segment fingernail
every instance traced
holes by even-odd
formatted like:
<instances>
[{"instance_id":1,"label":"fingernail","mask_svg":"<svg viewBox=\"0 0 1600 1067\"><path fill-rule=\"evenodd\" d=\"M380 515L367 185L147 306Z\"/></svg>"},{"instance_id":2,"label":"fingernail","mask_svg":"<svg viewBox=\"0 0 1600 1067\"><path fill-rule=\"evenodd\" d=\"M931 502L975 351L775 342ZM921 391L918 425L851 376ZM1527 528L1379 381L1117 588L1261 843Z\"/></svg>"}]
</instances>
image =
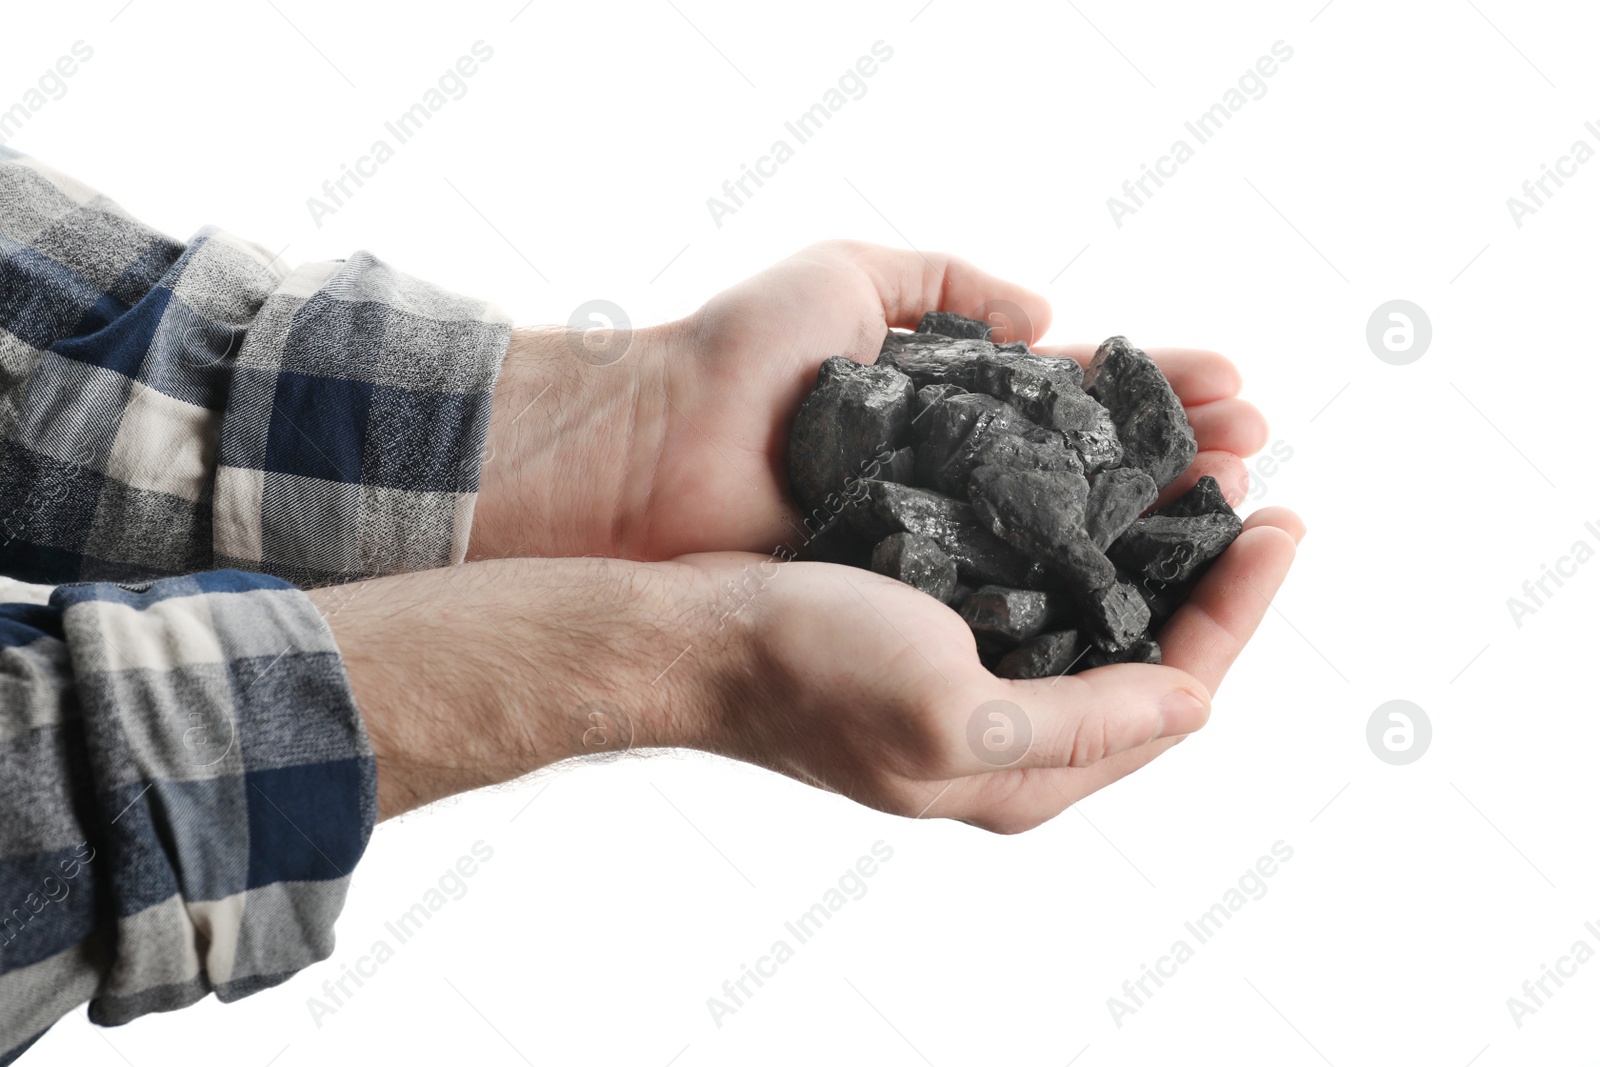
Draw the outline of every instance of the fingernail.
<instances>
[{"instance_id":1,"label":"fingernail","mask_svg":"<svg viewBox=\"0 0 1600 1067\"><path fill-rule=\"evenodd\" d=\"M1167 695L1161 706L1163 718L1162 737L1195 732L1204 725L1209 715L1209 704L1188 690L1177 690Z\"/></svg>"}]
</instances>

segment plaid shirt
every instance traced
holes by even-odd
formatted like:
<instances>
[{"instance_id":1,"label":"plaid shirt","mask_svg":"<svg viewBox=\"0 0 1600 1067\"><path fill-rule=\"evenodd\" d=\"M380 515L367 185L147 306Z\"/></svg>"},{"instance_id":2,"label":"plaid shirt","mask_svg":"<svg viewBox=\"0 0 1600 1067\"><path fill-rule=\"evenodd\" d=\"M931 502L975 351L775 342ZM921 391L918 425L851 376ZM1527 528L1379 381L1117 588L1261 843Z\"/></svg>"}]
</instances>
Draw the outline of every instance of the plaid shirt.
<instances>
[{"instance_id":1,"label":"plaid shirt","mask_svg":"<svg viewBox=\"0 0 1600 1067\"><path fill-rule=\"evenodd\" d=\"M493 387L509 340L509 324L494 310L405 276L368 254L289 270L262 248L211 228L182 245L143 226L91 189L0 146L0 809L0 1067L11 1062L61 1016L87 999L91 1021L110 1026L216 995L226 1002L279 983L332 952L332 927L376 818L375 764L337 649L322 617L297 587L461 562L465 555Z\"/></svg>"}]
</instances>

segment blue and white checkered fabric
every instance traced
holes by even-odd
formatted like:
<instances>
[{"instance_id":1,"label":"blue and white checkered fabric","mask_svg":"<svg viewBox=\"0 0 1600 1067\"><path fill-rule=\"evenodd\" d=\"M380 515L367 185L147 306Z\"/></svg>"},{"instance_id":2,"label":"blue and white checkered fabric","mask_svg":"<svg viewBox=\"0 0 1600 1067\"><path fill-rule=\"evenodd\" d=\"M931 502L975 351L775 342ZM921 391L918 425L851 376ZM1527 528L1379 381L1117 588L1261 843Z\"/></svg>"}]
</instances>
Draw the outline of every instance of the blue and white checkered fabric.
<instances>
[{"instance_id":1,"label":"blue and white checkered fabric","mask_svg":"<svg viewBox=\"0 0 1600 1067\"><path fill-rule=\"evenodd\" d=\"M202 230L186 247L149 229L91 190L7 149L0 152L0 573L35 582L157 577L234 566L312 585L444 565L464 559L494 384L510 338L510 323L489 305L452 295L398 272L366 253L289 270L262 248L213 229Z\"/></svg>"},{"instance_id":2,"label":"blue and white checkered fabric","mask_svg":"<svg viewBox=\"0 0 1600 1067\"><path fill-rule=\"evenodd\" d=\"M227 1002L276 984L332 952L332 927L377 816L373 755L333 637L300 586L451 564L464 559L492 393L511 330L497 311L406 277L367 254L290 270L261 248L208 228L184 246L148 229L81 184L0 146L0 809L0 1067L13 1061L63 1014L87 1000L92 1021L110 1026L216 995Z\"/></svg>"},{"instance_id":3,"label":"blue and white checkered fabric","mask_svg":"<svg viewBox=\"0 0 1600 1067\"><path fill-rule=\"evenodd\" d=\"M186 1006L213 992L226 1002L278 983L332 952L332 927L376 818L376 767L337 649L323 619L302 592L278 579L233 570L139 584L79 583L50 588L0 579L0 908L0 1049L31 1041L73 1006L91 998L90 1018L107 1026Z\"/></svg>"}]
</instances>

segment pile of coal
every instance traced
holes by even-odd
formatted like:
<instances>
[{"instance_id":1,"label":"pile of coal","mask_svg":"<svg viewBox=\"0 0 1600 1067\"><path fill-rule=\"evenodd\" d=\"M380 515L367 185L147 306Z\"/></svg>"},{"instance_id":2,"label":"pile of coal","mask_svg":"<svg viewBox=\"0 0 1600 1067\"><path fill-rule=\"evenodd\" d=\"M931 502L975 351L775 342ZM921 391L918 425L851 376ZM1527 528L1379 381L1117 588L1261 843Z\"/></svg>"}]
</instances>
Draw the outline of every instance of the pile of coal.
<instances>
[{"instance_id":1,"label":"pile of coal","mask_svg":"<svg viewBox=\"0 0 1600 1067\"><path fill-rule=\"evenodd\" d=\"M795 495L805 514L808 558L865 567L911 585L957 610L975 634L982 660L1001 677L1038 678L1119 662L1161 662L1153 635L1184 601L1201 574L1240 532L1241 523L1210 476L1168 505L1148 514L1160 491L1189 466L1197 446L1180 401L1153 360L1119 336L1102 343L1086 370L1074 360L1039 356L1022 343L994 344L986 323L943 312L926 314L915 333L889 332L873 366L838 357L827 360L794 419L787 467Z\"/></svg>"}]
</instances>

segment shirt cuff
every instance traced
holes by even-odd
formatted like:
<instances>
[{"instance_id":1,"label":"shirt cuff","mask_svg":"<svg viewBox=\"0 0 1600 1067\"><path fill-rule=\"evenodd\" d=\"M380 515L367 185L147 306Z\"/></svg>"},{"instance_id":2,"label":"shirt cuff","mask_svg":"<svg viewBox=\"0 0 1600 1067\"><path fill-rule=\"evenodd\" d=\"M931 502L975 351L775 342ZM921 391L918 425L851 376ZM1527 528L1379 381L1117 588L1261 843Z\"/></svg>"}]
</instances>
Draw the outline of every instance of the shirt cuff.
<instances>
[{"instance_id":1,"label":"shirt cuff","mask_svg":"<svg viewBox=\"0 0 1600 1067\"><path fill-rule=\"evenodd\" d=\"M90 1005L90 1021L107 1026L192 1004L210 993L228 1002L280 983L333 952L333 924L342 909L351 876L377 822L376 772L372 751L332 634L306 595L276 578L233 571L219 571L137 585L85 584L59 587L52 596L70 649L95 808L95 891L108 919L112 958Z\"/></svg>"},{"instance_id":2,"label":"shirt cuff","mask_svg":"<svg viewBox=\"0 0 1600 1067\"><path fill-rule=\"evenodd\" d=\"M268 572L302 585L318 585L460 563L465 560L493 394L511 334L510 320L490 304L458 296L395 270L363 251L344 261L309 264L284 275L252 321L233 367L219 436L213 509L215 565Z\"/></svg>"}]
</instances>

